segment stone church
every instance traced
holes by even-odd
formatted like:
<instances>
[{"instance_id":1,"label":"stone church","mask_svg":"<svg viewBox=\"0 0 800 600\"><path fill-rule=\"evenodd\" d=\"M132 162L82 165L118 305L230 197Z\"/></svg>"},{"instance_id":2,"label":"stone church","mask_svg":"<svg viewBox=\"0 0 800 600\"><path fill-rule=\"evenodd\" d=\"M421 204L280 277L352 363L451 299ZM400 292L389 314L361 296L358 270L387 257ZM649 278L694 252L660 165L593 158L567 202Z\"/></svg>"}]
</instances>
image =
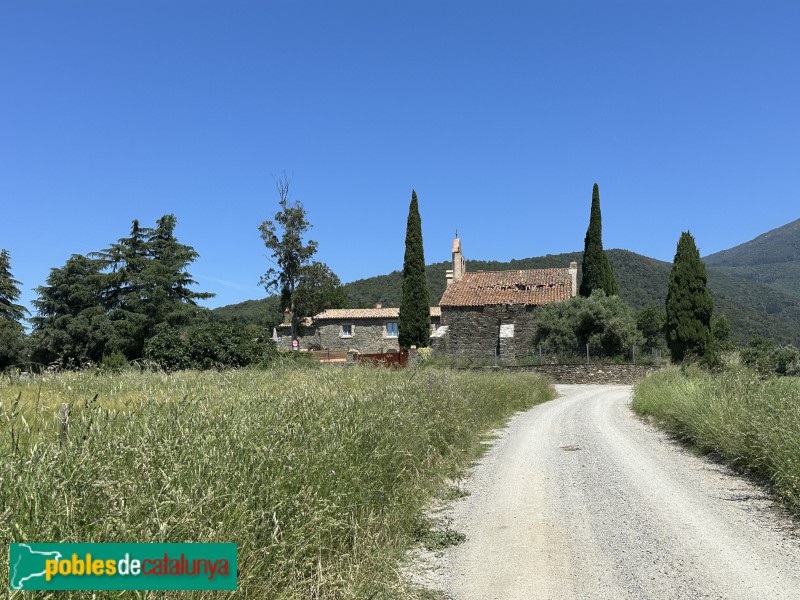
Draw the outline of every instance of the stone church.
<instances>
[{"instance_id":1,"label":"stone church","mask_svg":"<svg viewBox=\"0 0 800 600\"><path fill-rule=\"evenodd\" d=\"M577 263L573 262L566 268L524 270L467 272L460 239L455 238L452 248L453 269L446 272L447 286L439 304L441 309L440 325L431 336L431 346L436 354L455 358L513 360L533 353L533 341L536 333L533 318L537 307L554 302L563 301L577 295Z\"/></svg>"}]
</instances>

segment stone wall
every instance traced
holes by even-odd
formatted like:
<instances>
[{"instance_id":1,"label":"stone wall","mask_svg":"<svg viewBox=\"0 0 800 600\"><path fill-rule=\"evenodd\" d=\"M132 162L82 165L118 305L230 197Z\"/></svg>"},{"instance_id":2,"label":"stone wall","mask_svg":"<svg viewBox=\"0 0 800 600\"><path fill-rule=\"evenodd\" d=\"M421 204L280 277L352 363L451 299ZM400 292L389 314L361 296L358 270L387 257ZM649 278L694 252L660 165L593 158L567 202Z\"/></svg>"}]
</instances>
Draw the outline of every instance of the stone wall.
<instances>
[{"instance_id":1,"label":"stone wall","mask_svg":"<svg viewBox=\"0 0 800 600\"><path fill-rule=\"evenodd\" d=\"M378 353L395 352L399 350L398 337L386 337L385 321L369 320L351 320L346 323L352 326L352 337L341 337L341 322L318 322L313 341L304 340L321 349L334 350L356 350L362 353Z\"/></svg>"},{"instance_id":2,"label":"stone wall","mask_svg":"<svg viewBox=\"0 0 800 600\"><path fill-rule=\"evenodd\" d=\"M396 319L373 319L357 319L330 321L319 320L315 322L314 326L307 328L305 336L300 339L300 348L316 350L353 350L366 354L395 352L399 351L398 337L386 337L386 322L396 322ZM341 337L341 324L351 324L352 337ZM289 335L282 337L280 349L291 349ZM439 318L435 317L431 319L434 327L439 325Z\"/></svg>"},{"instance_id":3,"label":"stone wall","mask_svg":"<svg viewBox=\"0 0 800 600\"><path fill-rule=\"evenodd\" d=\"M530 354L535 335L534 312L536 307L521 305L498 305L475 307L442 307L442 315L441 324L449 327L444 337L431 339L433 350L439 355L448 356L453 359L494 359L496 355L501 360L511 360ZM501 336L501 325L513 325L513 337Z\"/></svg>"},{"instance_id":4,"label":"stone wall","mask_svg":"<svg viewBox=\"0 0 800 600\"><path fill-rule=\"evenodd\" d=\"M632 385L661 367L650 365L634 365L600 364L578 365L549 365L514 367L499 367L507 370L526 371L539 373L551 379L554 383L565 384L611 384ZM485 369L495 369L495 367L485 367Z\"/></svg>"}]
</instances>

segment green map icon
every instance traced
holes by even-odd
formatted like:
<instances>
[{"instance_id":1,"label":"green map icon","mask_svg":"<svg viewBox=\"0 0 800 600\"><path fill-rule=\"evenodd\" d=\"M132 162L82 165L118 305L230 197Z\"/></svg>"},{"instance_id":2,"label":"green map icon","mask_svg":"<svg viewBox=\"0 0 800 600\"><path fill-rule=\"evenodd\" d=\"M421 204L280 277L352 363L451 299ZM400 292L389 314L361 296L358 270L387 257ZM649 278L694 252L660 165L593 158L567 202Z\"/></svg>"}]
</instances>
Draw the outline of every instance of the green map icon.
<instances>
[{"instance_id":1,"label":"green map icon","mask_svg":"<svg viewBox=\"0 0 800 600\"><path fill-rule=\"evenodd\" d=\"M33 589L25 585L34 585L33 580L45 578L45 561L54 559L58 560L62 558L61 553L56 551L38 551L32 548L30 544L20 543L10 545L10 589L15 590Z\"/></svg>"}]
</instances>

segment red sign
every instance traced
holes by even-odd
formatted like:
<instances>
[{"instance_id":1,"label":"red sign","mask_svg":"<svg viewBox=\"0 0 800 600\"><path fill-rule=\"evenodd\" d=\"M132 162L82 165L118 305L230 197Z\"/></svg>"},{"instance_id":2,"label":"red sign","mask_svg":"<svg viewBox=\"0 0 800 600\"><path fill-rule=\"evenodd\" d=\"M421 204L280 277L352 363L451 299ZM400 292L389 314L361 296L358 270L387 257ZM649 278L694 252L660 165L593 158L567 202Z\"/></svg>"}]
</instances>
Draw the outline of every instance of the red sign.
<instances>
[{"instance_id":1,"label":"red sign","mask_svg":"<svg viewBox=\"0 0 800 600\"><path fill-rule=\"evenodd\" d=\"M294 338L291 344L293 349L295 349L295 350L299 348L299 340L296 338Z\"/></svg>"}]
</instances>

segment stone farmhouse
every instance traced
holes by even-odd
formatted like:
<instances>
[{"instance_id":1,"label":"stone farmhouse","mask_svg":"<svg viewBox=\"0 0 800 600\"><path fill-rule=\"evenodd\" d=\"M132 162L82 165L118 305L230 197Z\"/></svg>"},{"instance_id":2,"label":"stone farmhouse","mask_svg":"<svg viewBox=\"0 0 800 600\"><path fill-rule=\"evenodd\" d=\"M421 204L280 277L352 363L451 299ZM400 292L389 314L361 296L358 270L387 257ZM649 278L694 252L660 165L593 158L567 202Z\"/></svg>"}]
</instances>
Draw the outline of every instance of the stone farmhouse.
<instances>
[{"instance_id":1,"label":"stone farmhouse","mask_svg":"<svg viewBox=\"0 0 800 600\"><path fill-rule=\"evenodd\" d=\"M363 309L328 309L305 321L305 334L300 340L300 348L312 350L354 351L364 354L399 352L398 335L399 308L385 308L378 304L375 308ZM431 307L430 311L432 332L439 328L441 312L439 307ZM290 349L289 327L286 323L278 327L285 335L281 338L280 349Z\"/></svg>"},{"instance_id":2,"label":"stone farmhouse","mask_svg":"<svg viewBox=\"0 0 800 600\"><path fill-rule=\"evenodd\" d=\"M512 360L532 354L536 330L533 319L537 307L554 302L563 301L577 295L577 263L573 262L566 268L483 272L467 272L460 239L455 238L452 248L453 269L446 272L447 286L439 304L441 310L440 325L432 335L431 346L436 354L457 358L483 359L490 358Z\"/></svg>"},{"instance_id":3,"label":"stone farmhouse","mask_svg":"<svg viewBox=\"0 0 800 600\"><path fill-rule=\"evenodd\" d=\"M524 270L467 272L460 239L455 238L452 248L453 269L446 271L447 285L438 307L431 307L431 346L435 354L455 358L514 360L532 354L535 335L534 315L537 307L554 302L560 302L577 295L577 263L573 262L566 268ZM378 306L367 309L328 309L304 321L305 332L299 341L301 350L353 351L364 354L399 352L398 333L399 308ZM277 328L283 335L278 346L285 350L291 349L288 320Z\"/></svg>"}]
</instances>

